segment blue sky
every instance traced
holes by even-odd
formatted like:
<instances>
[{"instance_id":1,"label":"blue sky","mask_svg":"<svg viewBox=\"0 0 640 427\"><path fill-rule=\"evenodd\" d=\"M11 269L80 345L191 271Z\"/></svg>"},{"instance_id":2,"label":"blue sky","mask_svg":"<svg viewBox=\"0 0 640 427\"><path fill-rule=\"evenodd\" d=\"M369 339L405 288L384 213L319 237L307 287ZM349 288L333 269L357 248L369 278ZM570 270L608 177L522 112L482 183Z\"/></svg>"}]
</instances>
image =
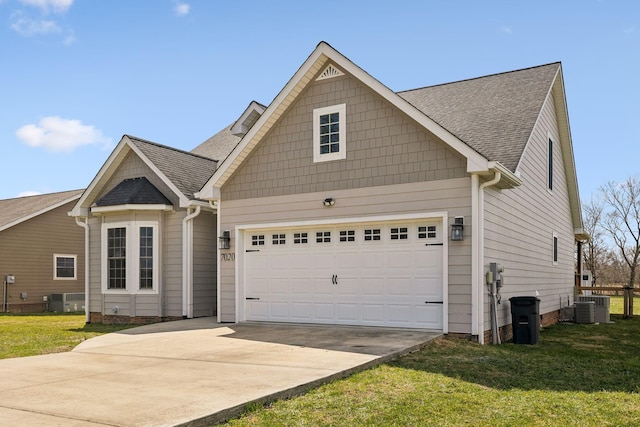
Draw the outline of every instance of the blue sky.
<instances>
[{"instance_id":1,"label":"blue sky","mask_svg":"<svg viewBox=\"0 0 640 427\"><path fill-rule=\"evenodd\" d=\"M640 139L634 125L640 120L640 3L634 0L440 1L249 1L240 2L197 0L0 0L0 198L86 188L124 133L188 151L235 120L252 100L268 105L322 39L327 42L395 92L548 63L562 61L581 198L586 201L607 181L623 180L638 173L640 161Z\"/></svg>"}]
</instances>

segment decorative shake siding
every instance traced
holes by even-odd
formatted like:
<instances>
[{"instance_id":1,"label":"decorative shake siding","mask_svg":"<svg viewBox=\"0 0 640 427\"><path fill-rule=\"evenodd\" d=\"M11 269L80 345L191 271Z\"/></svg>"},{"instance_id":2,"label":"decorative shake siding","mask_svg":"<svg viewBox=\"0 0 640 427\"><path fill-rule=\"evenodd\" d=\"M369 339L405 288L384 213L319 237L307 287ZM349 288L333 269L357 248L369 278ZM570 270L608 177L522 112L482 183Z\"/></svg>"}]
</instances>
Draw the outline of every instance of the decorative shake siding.
<instances>
[{"instance_id":1,"label":"decorative shake siding","mask_svg":"<svg viewBox=\"0 0 640 427\"><path fill-rule=\"evenodd\" d=\"M259 144L241 167L223 188L223 200L233 200L360 188L466 177L466 160L431 135L355 79L347 76L311 83L264 139ZM312 115L315 108L330 106L346 103L346 129L347 149L346 160L317 163L313 163Z\"/></svg>"},{"instance_id":2,"label":"decorative shake siding","mask_svg":"<svg viewBox=\"0 0 640 427\"><path fill-rule=\"evenodd\" d=\"M470 178L457 178L449 180L421 182L383 186L260 198L243 200L223 201L221 209L222 216L221 230L231 230L231 236L235 236L235 225L267 223L298 221L310 221L334 218L354 218L370 216L447 211L449 218L463 215L470 224L471 207ZM461 242L452 242L445 238L449 253L449 328L450 332L470 333L471 312L470 293L471 274L470 263L471 240L470 236L471 230L465 226L465 240ZM231 322L236 321L235 270L237 261L221 261L220 266L221 283L220 288L220 312L222 321ZM332 208L325 208L322 204L322 200L330 195L336 202ZM232 237L230 253L236 249L235 237ZM447 235L450 227L445 223L443 232Z\"/></svg>"},{"instance_id":3,"label":"decorative shake siding","mask_svg":"<svg viewBox=\"0 0 640 427\"><path fill-rule=\"evenodd\" d=\"M73 201L6 229L0 232L0 276L4 281L4 275L15 274L16 283L7 286L7 299L10 311L22 311L21 305L34 306L30 311L44 311L43 296L49 296L53 293L73 293L84 292L84 230L75 224L75 220L67 215L76 202ZM54 280L54 254L65 255L76 255L76 280ZM26 293L27 299L21 299L21 293Z\"/></svg>"},{"instance_id":4,"label":"decorative shake siding","mask_svg":"<svg viewBox=\"0 0 640 427\"><path fill-rule=\"evenodd\" d=\"M541 314L560 309L561 300L566 307L568 297L573 303L574 267L573 251L574 236L567 185L558 132L556 113L552 96L549 95L518 168L523 182L520 187L502 192L487 190L485 197L485 272L490 262L501 262L505 268L504 277L505 284L501 290L502 303L499 307L499 325L511 323L509 298L513 296L534 296L539 293ZM554 141L553 190L549 192L547 183L548 141L549 137ZM557 236L559 258L556 266L552 260L552 244L554 231ZM490 329L488 303L485 307L485 329Z\"/></svg>"}]
</instances>

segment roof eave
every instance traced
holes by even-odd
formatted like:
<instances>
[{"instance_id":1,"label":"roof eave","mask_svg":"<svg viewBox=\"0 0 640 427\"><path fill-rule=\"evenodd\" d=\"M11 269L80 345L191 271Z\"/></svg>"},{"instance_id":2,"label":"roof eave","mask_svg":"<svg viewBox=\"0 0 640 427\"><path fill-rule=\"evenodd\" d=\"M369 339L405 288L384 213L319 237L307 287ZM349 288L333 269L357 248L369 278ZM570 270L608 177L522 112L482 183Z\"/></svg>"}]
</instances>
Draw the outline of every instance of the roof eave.
<instances>
[{"instance_id":1,"label":"roof eave","mask_svg":"<svg viewBox=\"0 0 640 427\"><path fill-rule=\"evenodd\" d=\"M50 211L80 198L82 194L79 194L55 203L45 208L40 210L16 219L15 220L1 226L0 227L0 231L3 231L24 222L41 215Z\"/></svg>"}]
</instances>

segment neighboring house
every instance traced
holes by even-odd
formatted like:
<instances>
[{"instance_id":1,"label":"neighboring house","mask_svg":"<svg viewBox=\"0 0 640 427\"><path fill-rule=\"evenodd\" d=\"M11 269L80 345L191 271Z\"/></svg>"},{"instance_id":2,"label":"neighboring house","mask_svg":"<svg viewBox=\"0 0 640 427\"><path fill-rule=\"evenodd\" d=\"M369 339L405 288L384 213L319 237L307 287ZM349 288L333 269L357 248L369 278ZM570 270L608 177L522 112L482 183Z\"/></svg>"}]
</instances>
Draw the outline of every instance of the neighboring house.
<instances>
[{"instance_id":1,"label":"neighboring house","mask_svg":"<svg viewBox=\"0 0 640 427\"><path fill-rule=\"evenodd\" d=\"M3 285L0 312L35 312L47 310L47 301L52 294L65 293L83 293L85 288L84 273L84 235L75 222L67 213L81 196L83 189L56 193L0 200L0 275ZM81 299L79 307L72 307L79 311L85 309Z\"/></svg>"},{"instance_id":2,"label":"neighboring house","mask_svg":"<svg viewBox=\"0 0 640 427\"><path fill-rule=\"evenodd\" d=\"M269 106L253 102L235 123L188 153L125 137L73 210L88 221L91 245L91 312L94 319L117 315L159 318L216 314L221 322L264 321L424 328L471 336L483 343L491 334L491 299L485 278L491 262L505 267L496 320L506 336L510 333L510 296L538 296L544 324L555 321L562 307L573 301L575 242L588 238L582 229L580 205L561 65L557 63L431 87L395 93L324 42L319 44ZM139 289L136 256L126 255L127 273L120 271L125 256L116 256L125 239L118 232L135 233L139 220L159 234L161 267L151 291ZM171 203L155 201L151 210L142 203L112 205L109 193L126 179L145 177ZM198 274L206 269L206 312L188 309L201 301L195 292ZM160 159L182 172L174 176L167 172ZM166 154L155 158L145 153L148 146ZM178 152L182 159L166 160ZM135 240L126 244L138 251ZM197 169L189 163L198 159Z\"/></svg>"}]
</instances>

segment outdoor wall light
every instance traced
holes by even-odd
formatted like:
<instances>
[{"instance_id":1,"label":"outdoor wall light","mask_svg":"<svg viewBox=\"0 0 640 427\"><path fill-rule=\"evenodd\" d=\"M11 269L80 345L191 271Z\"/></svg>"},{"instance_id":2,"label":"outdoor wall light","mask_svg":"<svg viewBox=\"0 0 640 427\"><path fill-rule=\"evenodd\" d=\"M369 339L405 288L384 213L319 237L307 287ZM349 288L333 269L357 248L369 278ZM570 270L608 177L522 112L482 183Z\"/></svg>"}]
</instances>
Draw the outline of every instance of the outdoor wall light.
<instances>
[{"instance_id":1,"label":"outdoor wall light","mask_svg":"<svg viewBox=\"0 0 640 427\"><path fill-rule=\"evenodd\" d=\"M455 217L454 222L451 226L451 234L450 239L453 241L463 241L464 219L463 217Z\"/></svg>"},{"instance_id":2,"label":"outdoor wall light","mask_svg":"<svg viewBox=\"0 0 640 427\"><path fill-rule=\"evenodd\" d=\"M335 200L332 198L327 198L325 199L324 199L323 203L325 207L330 207L334 205L335 204Z\"/></svg>"},{"instance_id":3,"label":"outdoor wall light","mask_svg":"<svg viewBox=\"0 0 640 427\"><path fill-rule=\"evenodd\" d=\"M228 230L223 231L223 235L219 237L219 249L230 249L230 231Z\"/></svg>"}]
</instances>

